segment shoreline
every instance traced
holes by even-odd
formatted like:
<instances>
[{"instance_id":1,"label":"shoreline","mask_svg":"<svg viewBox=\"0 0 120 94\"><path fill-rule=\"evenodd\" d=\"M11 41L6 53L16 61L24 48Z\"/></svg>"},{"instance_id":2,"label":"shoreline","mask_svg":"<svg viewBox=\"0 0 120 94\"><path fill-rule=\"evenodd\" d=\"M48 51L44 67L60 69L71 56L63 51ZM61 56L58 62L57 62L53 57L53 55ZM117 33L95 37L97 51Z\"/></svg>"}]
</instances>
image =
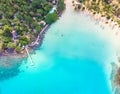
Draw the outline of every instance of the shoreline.
<instances>
[{"instance_id":1,"label":"shoreline","mask_svg":"<svg viewBox=\"0 0 120 94\"><path fill-rule=\"evenodd\" d=\"M113 57L109 58L113 61L110 63L107 64L111 67L107 70L109 74L107 75L110 76L109 80L108 84L109 83L111 90L112 93L115 94L119 94L120 92L120 87L117 83L115 78L117 74L118 72L119 74L120 64L120 60L119 62L120 54L120 41L119 43L120 37L120 25L118 23L111 19L107 19L107 16L104 16L103 18L102 14L98 13L95 13L94 15L94 11L88 10L88 8L83 4L82 8L83 6L86 8L83 10L81 9L83 8L79 9L75 11L82 12L86 15L92 17L92 19L96 21L96 25L97 24L104 30L106 26L108 28L107 31L103 32L98 32L97 30L98 34L101 34L103 38L107 39L110 43L111 44L113 49L112 48L113 52ZM75 6L75 3L73 3L73 4L74 9L77 5L77 4L81 4L75 0L72 1L77 2Z\"/></svg>"},{"instance_id":2,"label":"shoreline","mask_svg":"<svg viewBox=\"0 0 120 94\"><path fill-rule=\"evenodd\" d=\"M32 43L25 46L25 48L27 48L29 52L30 50L33 50L38 47L37 47L42 45L42 44L46 32L52 26L52 24L46 24L38 35L36 39L36 40L31 43ZM6 51L6 52L2 52L0 53L0 57L20 57L20 58L23 58L27 56L27 53L25 49L21 51L20 53L17 53L17 52L12 52L12 53L10 53ZM64 11L64 10L62 12L58 13L58 19L57 20L59 19ZM54 23L53 23L54 24Z\"/></svg>"},{"instance_id":3,"label":"shoreline","mask_svg":"<svg viewBox=\"0 0 120 94\"><path fill-rule=\"evenodd\" d=\"M82 6L81 9L74 10L79 12L80 11L81 11L87 15L93 17L94 19L94 20L98 21L99 24L103 26L103 27L108 26L111 28L113 29L111 30L115 30L116 35L120 35L120 31L119 33L120 29L120 25L116 22L113 20L111 19L113 18L108 19L107 16L102 16L102 14L95 12L97 13L93 13L96 11L89 10L85 5L80 3L76 0L72 0L75 2L73 4L72 2L73 8L77 8L75 7L80 4ZM82 7L84 7L84 10L82 10Z\"/></svg>"},{"instance_id":4,"label":"shoreline","mask_svg":"<svg viewBox=\"0 0 120 94\"><path fill-rule=\"evenodd\" d=\"M32 50L37 47L37 46L42 44L43 38L44 38L44 35L48 29L50 28L51 25L49 25L48 24L41 31L38 35L36 39L34 42L32 42L32 44L29 44L25 46L25 48L27 47L27 49ZM23 57L27 55L27 53L25 49L19 53L15 52L10 53L6 51L6 52L1 52L1 54L0 57L5 57L6 56L6 57L9 57L10 56L10 57L16 57L17 56L17 57ZM12 55L12 56L11 56Z\"/></svg>"}]
</instances>

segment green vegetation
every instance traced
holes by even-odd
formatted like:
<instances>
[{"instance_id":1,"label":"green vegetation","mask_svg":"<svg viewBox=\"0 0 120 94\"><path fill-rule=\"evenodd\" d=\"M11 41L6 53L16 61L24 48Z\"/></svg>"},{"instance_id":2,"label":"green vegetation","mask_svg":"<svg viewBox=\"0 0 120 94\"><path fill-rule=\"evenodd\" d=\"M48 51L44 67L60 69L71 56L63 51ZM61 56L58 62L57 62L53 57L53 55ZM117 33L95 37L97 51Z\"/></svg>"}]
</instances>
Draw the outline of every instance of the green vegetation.
<instances>
[{"instance_id":1,"label":"green vegetation","mask_svg":"<svg viewBox=\"0 0 120 94\"><path fill-rule=\"evenodd\" d=\"M35 41L36 38L42 29L45 27L46 23L49 24L51 24L57 20L59 12L60 13L65 8L64 1L65 0L6 0L1 0L0 3L0 51L4 51L9 48L10 50L11 48L16 50L16 52L20 52L21 51L21 47L29 44ZM51 13L50 12L55 5L57 9Z\"/></svg>"},{"instance_id":2,"label":"green vegetation","mask_svg":"<svg viewBox=\"0 0 120 94\"><path fill-rule=\"evenodd\" d=\"M57 13L50 13L52 14L48 14L46 17L46 22L49 24L51 24L57 20Z\"/></svg>"},{"instance_id":3,"label":"green vegetation","mask_svg":"<svg viewBox=\"0 0 120 94\"><path fill-rule=\"evenodd\" d=\"M15 44L11 42L10 41L7 45L7 47L11 49L14 48L15 48Z\"/></svg>"},{"instance_id":4,"label":"green vegetation","mask_svg":"<svg viewBox=\"0 0 120 94\"><path fill-rule=\"evenodd\" d=\"M58 0L57 10L60 12L64 10L65 8L64 0Z\"/></svg>"},{"instance_id":5,"label":"green vegetation","mask_svg":"<svg viewBox=\"0 0 120 94\"><path fill-rule=\"evenodd\" d=\"M21 51L21 47L18 45L16 48L16 52L20 53Z\"/></svg>"}]
</instances>

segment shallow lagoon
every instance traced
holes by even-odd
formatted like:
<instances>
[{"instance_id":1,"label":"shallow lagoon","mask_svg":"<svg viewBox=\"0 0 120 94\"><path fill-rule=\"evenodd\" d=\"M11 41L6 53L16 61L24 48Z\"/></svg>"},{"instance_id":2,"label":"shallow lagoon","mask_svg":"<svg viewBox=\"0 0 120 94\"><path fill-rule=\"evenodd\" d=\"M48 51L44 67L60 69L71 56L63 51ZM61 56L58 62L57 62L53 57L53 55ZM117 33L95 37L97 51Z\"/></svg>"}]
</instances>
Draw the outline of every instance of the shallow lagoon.
<instances>
[{"instance_id":1,"label":"shallow lagoon","mask_svg":"<svg viewBox=\"0 0 120 94\"><path fill-rule=\"evenodd\" d=\"M10 79L2 82L0 82L0 86L1 94L111 94L111 92L108 79L109 79L108 75L107 74L106 66L108 62L107 61L111 55L111 51L110 46L108 41L101 38L97 32L98 31L104 31L96 23L92 18L82 13L78 13L73 11L68 5L67 8L60 19L54 24L48 30L45 36L42 46L36 49L34 54L31 54L34 64L34 66L30 66L29 58L25 59L21 62L22 66L18 69L20 69L21 73L13 78Z\"/></svg>"}]
</instances>

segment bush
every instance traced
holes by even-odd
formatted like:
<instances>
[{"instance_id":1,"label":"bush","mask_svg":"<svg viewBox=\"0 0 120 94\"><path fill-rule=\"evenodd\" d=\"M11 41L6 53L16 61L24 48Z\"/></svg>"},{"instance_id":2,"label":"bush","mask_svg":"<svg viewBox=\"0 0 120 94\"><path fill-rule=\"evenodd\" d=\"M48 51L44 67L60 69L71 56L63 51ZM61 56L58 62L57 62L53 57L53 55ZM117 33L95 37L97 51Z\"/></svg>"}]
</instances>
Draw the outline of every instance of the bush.
<instances>
[{"instance_id":1,"label":"bush","mask_svg":"<svg viewBox=\"0 0 120 94\"><path fill-rule=\"evenodd\" d=\"M45 19L48 24L51 24L57 20L57 16L58 17L56 12L53 13L49 14L48 14Z\"/></svg>"},{"instance_id":2,"label":"bush","mask_svg":"<svg viewBox=\"0 0 120 94\"><path fill-rule=\"evenodd\" d=\"M21 47L19 46L16 47L16 52L20 53L21 51Z\"/></svg>"},{"instance_id":3,"label":"bush","mask_svg":"<svg viewBox=\"0 0 120 94\"><path fill-rule=\"evenodd\" d=\"M14 48L15 48L16 45L14 43L10 42L7 44L7 47L11 49Z\"/></svg>"}]
</instances>

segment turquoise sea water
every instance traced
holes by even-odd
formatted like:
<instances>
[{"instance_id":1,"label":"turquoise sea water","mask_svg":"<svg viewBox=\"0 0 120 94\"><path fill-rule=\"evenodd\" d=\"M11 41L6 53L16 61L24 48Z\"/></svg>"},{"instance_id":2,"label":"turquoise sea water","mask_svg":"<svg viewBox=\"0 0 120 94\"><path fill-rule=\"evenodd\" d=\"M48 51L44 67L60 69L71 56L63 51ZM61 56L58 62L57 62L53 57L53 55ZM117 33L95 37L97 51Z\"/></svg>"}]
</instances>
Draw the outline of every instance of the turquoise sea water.
<instances>
[{"instance_id":1,"label":"turquoise sea water","mask_svg":"<svg viewBox=\"0 0 120 94\"><path fill-rule=\"evenodd\" d=\"M21 61L22 65L19 69L21 70L21 73L20 73L16 76L8 80L7 80L0 82L0 94L111 94L111 91L108 82L108 78L106 73L105 64L106 66L106 61L109 57L111 55L110 52L109 43L105 40L100 37L96 32L96 31L101 30L101 32L103 31L91 18L84 14L75 12L68 6L67 8L60 19L54 24L48 30L45 36L42 46L41 46L36 49L34 54L31 54L34 64L34 66L30 66L30 62L29 58L25 59Z\"/></svg>"}]
</instances>

